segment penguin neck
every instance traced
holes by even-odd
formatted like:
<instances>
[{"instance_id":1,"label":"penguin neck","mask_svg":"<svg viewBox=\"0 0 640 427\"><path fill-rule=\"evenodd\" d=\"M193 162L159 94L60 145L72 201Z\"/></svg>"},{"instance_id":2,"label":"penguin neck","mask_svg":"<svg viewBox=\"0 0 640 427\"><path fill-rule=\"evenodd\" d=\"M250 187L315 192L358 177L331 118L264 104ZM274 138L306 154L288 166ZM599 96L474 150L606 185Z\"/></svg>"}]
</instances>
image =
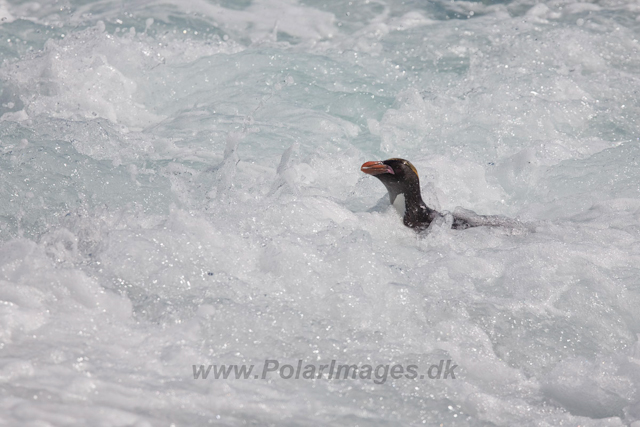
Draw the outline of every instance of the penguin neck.
<instances>
[{"instance_id":1,"label":"penguin neck","mask_svg":"<svg viewBox=\"0 0 640 427\"><path fill-rule=\"evenodd\" d=\"M437 212L429 208L424 202L421 196L419 185L417 183L406 188L401 189L390 187L388 189L391 204L393 205L403 218L403 221L406 226L413 228L426 228L437 215Z\"/></svg>"},{"instance_id":2,"label":"penguin neck","mask_svg":"<svg viewBox=\"0 0 640 427\"><path fill-rule=\"evenodd\" d=\"M394 199L391 203L392 205L401 217L404 217L405 214L407 209L406 208L406 199L404 193L401 193L396 195Z\"/></svg>"},{"instance_id":3,"label":"penguin neck","mask_svg":"<svg viewBox=\"0 0 640 427\"><path fill-rule=\"evenodd\" d=\"M390 202L402 216L406 213L414 210L420 206L426 206L423 201L419 192L418 193L410 191L404 191L400 192L394 193L389 192Z\"/></svg>"}]
</instances>

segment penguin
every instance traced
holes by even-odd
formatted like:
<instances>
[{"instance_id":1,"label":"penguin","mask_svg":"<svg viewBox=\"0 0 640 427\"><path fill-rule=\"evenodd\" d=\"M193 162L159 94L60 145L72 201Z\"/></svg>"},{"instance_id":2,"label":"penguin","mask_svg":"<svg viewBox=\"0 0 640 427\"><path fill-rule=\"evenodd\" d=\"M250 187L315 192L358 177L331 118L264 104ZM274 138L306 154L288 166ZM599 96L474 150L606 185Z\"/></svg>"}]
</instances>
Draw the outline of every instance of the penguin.
<instances>
[{"instance_id":1,"label":"penguin","mask_svg":"<svg viewBox=\"0 0 640 427\"><path fill-rule=\"evenodd\" d=\"M418 231L424 231L435 219L444 217L444 215L428 207L424 202L421 196L419 178L417 170L409 161L399 158L392 158L384 161L371 161L364 163L361 167L362 172L376 177L384 184L389 194L390 202L403 216L404 225ZM480 216L471 211L464 210L453 213L452 229L460 230L485 225L501 225L498 217Z\"/></svg>"}]
</instances>

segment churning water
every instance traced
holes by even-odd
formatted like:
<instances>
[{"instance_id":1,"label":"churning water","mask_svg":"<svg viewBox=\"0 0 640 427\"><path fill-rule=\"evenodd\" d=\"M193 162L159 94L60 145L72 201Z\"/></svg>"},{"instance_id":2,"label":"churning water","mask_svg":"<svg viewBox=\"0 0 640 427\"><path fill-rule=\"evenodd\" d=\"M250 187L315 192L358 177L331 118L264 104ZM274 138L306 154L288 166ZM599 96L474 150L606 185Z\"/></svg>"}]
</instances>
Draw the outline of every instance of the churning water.
<instances>
[{"instance_id":1,"label":"churning water","mask_svg":"<svg viewBox=\"0 0 640 427\"><path fill-rule=\"evenodd\" d=\"M331 425L336 426L605 426L640 425L640 102L640 4L634 0L574 1L271 0L1 1L0 6L0 304L0 425L53 426ZM417 166L426 200L441 211L463 206L482 214L503 214L529 223L532 230L518 234L488 227L456 232L436 225L423 237L404 227L395 210L377 203L386 193L379 181L358 171L363 161L405 157ZM194 378L194 365L254 365L259 373L267 359L286 365L344 364L413 367L425 378L287 379L288 371L271 372L266 379ZM455 364L455 378L429 379L426 369L442 360Z\"/></svg>"}]
</instances>

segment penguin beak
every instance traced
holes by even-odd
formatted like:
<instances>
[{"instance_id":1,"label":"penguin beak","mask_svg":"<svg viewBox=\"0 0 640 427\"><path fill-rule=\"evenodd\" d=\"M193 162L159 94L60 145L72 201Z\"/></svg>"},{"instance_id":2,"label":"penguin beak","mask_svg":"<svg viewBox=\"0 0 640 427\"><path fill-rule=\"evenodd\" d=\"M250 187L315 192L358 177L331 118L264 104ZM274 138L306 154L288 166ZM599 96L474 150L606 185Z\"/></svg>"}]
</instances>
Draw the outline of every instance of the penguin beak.
<instances>
[{"instance_id":1,"label":"penguin beak","mask_svg":"<svg viewBox=\"0 0 640 427\"><path fill-rule=\"evenodd\" d=\"M391 167L385 164L381 161L371 161L364 163L361 167L361 171L367 174L372 175L378 175L386 173L395 174L395 173Z\"/></svg>"}]
</instances>

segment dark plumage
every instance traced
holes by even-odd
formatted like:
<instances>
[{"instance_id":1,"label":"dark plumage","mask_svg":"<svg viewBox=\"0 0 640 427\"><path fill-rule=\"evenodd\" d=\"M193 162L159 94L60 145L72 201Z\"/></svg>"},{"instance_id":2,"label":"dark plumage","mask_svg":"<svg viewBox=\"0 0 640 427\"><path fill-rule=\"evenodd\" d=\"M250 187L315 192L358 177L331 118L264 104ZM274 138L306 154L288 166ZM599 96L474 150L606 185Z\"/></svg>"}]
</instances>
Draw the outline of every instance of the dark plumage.
<instances>
[{"instance_id":1,"label":"dark plumage","mask_svg":"<svg viewBox=\"0 0 640 427\"><path fill-rule=\"evenodd\" d=\"M397 157L382 161L372 161L364 163L361 168L362 172L375 176L386 186L392 205L399 195L404 195L405 203L405 211L403 221L406 226L420 231L426 229L433 220L444 215L427 206L422 199L421 194L418 174L416 168L408 161ZM454 213L452 229L464 229L484 224L474 224Z\"/></svg>"}]
</instances>

